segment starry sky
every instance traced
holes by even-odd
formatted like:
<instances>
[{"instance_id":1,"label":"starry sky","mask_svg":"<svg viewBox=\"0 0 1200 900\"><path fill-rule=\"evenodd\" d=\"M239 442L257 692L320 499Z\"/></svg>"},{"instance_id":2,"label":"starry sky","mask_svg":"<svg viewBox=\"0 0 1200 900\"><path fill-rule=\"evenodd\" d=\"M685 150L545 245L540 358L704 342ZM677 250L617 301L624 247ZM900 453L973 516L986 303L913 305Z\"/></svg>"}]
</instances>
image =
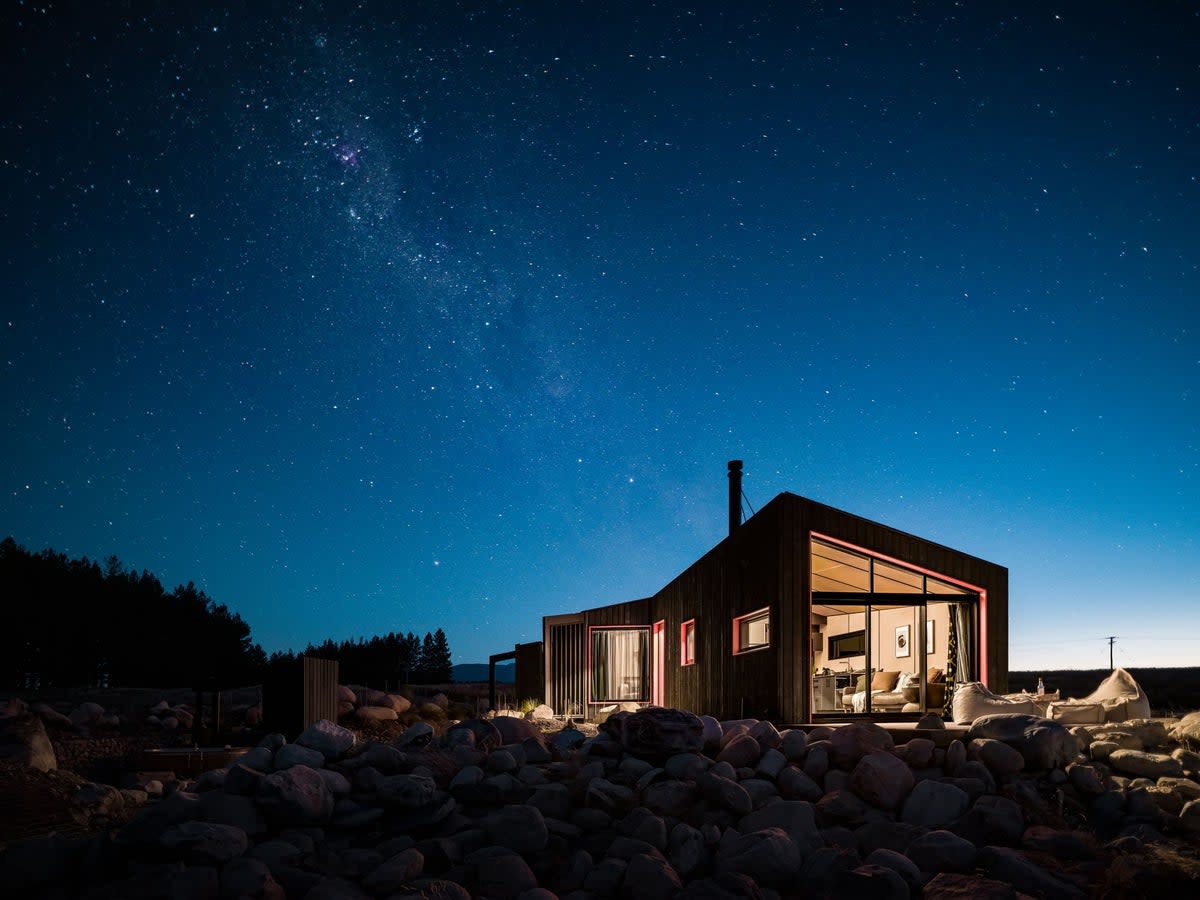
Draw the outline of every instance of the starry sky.
<instances>
[{"instance_id":1,"label":"starry sky","mask_svg":"<svg viewBox=\"0 0 1200 900\"><path fill-rule=\"evenodd\" d=\"M540 617L653 594L725 535L726 460L745 459L745 494L756 509L786 489L1008 566L1012 669L1107 666L1110 634L1118 665L1200 665L1200 343L1200 70L1200 19L1192 3L888 3L412 2L110 5L7 2L0 13L1 336L0 531L28 547L123 561L172 585L190 580L242 615L267 652L324 640L445 627L456 662L474 662L540 636Z\"/></svg>"}]
</instances>

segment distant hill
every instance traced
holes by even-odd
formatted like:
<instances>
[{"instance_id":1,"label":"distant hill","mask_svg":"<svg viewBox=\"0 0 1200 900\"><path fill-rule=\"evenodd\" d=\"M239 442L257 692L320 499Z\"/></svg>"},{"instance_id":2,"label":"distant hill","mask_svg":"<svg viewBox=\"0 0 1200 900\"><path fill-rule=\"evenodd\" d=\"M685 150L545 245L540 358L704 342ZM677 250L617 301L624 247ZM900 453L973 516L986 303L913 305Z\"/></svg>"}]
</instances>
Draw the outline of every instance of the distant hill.
<instances>
[{"instance_id":1,"label":"distant hill","mask_svg":"<svg viewBox=\"0 0 1200 900\"><path fill-rule=\"evenodd\" d=\"M478 663L467 663L452 666L454 683L475 682L486 682L488 678L488 664ZM515 680L514 675L515 666L511 663L496 665L496 683L513 684Z\"/></svg>"}]
</instances>

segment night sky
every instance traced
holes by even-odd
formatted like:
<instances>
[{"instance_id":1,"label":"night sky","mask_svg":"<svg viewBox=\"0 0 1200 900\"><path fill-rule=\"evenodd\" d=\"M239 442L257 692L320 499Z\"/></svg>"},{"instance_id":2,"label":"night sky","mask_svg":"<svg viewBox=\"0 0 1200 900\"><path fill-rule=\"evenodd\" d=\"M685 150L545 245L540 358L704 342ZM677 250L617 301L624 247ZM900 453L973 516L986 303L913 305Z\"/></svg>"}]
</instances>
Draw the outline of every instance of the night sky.
<instances>
[{"instance_id":1,"label":"night sky","mask_svg":"<svg viewBox=\"0 0 1200 900\"><path fill-rule=\"evenodd\" d=\"M726 460L745 459L747 496L756 509L786 489L1009 567L1012 669L1107 666L1110 634L1118 665L1200 665L1200 247L1200 19L1192 3L462 3L428 0L353 4L4 4L0 19L2 204L0 530L27 547L103 559L111 554L174 585L191 580L244 617L267 652L335 638L445 627L456 662L474 662L540 636L540 617L653 594L725 535Z\"/></svg>"}]
</instances>

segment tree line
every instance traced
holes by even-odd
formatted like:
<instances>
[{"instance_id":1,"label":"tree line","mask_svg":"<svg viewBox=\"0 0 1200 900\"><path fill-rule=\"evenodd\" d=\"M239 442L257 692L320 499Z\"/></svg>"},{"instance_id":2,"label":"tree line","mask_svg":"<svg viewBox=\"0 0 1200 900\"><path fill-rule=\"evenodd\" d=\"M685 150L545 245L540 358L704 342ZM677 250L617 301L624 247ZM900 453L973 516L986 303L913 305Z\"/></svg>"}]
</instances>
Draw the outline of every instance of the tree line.
<instances>
[{"instance_id":1,"label":"tree line","mask_svg":"<svg viewBox=\"0 0 1200 900\"><path fill-rule=\"evenodd\" d=\"M168 591L152 573L126 567L113 555L102 565L85 557L74 559L49 549L33 554L9 537L0 542L0 595L5 598L5 621L0 630L0 686L34 690L40 687L192 686L213 679L229 686L262 682L274 667L288 665L303 655L339 660L339 681L374 686L451 682L451 652L443 629L420 637L411 632L308 645L303 652L277 652L268 657L252 638L249 624L190 582Z\"/></svg>"}]
</instances>

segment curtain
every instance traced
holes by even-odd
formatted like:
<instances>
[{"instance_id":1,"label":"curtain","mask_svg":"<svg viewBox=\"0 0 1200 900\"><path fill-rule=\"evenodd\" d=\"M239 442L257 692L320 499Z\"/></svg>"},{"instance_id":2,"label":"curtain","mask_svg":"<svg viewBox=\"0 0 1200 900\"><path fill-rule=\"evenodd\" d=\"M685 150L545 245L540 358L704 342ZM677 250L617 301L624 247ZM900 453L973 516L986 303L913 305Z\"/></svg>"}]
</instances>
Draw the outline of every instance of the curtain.
<instances>
[{"instance_id":1,"label":"curtain","mask_svg":"<svg viewBox=\"0 0 1200 900\"><path fill-rule=\"evenodd\" d=\"M971 605L967 603L950 603L947 643L947 666L945 676L947 687L943 713L946 717L952 715L953 696L957 685L978 680L975 673L971 651Z\"/></svg>"},{"instance_id":2,"label":"curtain","mask_svg":"<svg viewBox=\"0 0 1200 900\"><path fill-rule=\"evenodd\" d=\"M648 678L649 632L645 627L625 629L597 629L592 632L592 701L636 701L648 699Z\"/></svg>"}]
</instances>

